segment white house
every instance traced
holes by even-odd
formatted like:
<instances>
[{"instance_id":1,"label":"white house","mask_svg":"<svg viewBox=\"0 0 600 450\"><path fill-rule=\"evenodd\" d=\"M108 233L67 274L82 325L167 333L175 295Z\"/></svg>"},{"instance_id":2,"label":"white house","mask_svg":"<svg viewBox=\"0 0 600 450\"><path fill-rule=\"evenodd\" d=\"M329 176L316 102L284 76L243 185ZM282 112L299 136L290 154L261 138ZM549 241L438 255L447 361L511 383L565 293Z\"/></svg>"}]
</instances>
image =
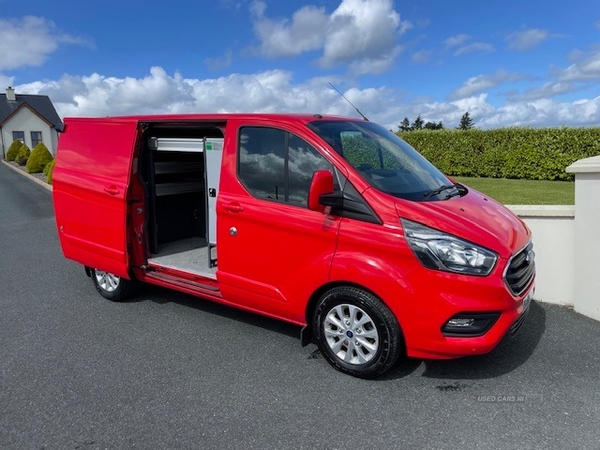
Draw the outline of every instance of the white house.
<instances>
[{"instance_id":1,"label":"white house","mask_svg":"<svg viewBox=\"0 0 600 450\"><path fill-rule=\"evenodd\" d=\"M51 153L55 154L58 141L58 133L63 131L63 124L48 96L40 95L17 95L12 87L8 87L5 94L0 94L0 145L2 158L6 158L6 153L14 140L19 140L25 144L32 150L38 143L43 142Z\"/></svg>"}]
</instances>

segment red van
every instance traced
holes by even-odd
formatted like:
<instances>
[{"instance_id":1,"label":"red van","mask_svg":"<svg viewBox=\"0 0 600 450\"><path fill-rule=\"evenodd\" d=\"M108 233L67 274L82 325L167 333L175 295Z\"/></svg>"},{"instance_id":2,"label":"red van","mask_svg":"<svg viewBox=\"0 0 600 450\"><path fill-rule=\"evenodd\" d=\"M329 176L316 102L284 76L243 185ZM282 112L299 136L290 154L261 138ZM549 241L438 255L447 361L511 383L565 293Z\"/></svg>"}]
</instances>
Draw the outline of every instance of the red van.
<instances>
[{"instance_id":1,"label":"red van","mask_svg":"<svg viewBox=\"0 0 600 450\"><path fill-rule=\"evenodd\" d=\"M516 332L523 321L534 291L535 267L530 232L526 225L501 204L446 177L397 135L372 122L350 118L315 115L261 114L197 114L65 119L66 129L60 140L53 177L53 196L58 232L65 257L81 263L101 295L115 301L126 299L137 282L156 284L303 326L301 343L315 342L328 362L342 372L367 379L384 373L403 355L420 358L450 358L490 352L506 334Z\"/></svg>"}]
</instances>

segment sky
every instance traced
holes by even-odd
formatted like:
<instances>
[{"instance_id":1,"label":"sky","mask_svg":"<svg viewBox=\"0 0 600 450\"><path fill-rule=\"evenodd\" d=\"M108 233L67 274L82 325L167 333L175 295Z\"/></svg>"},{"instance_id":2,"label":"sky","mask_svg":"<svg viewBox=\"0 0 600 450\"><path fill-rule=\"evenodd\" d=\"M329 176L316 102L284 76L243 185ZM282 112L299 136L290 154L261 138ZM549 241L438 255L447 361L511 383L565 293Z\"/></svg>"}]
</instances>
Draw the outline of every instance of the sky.
<instances>
[{"instance_id":1,"label":"sky","mask_svg":"<svg viewBox=\"0 0 600 450\"><path fill-rule=\"evenodd\" d=\"M395 131L406 116L412 123L419 115L426 122L442 122L445 128L457 127L463 114L468 111L477 128L581 126L600 126L600 0L504 0L500 1L462 0L397 1L389 0L169 0L106 0L97 3L78 0L0 0L0 92L11 85L18 94L48 94L61 117L206 112L304 112L358 117L357 111L332 88L331 83L368 118Z\"/></svg>"}]
</instances>

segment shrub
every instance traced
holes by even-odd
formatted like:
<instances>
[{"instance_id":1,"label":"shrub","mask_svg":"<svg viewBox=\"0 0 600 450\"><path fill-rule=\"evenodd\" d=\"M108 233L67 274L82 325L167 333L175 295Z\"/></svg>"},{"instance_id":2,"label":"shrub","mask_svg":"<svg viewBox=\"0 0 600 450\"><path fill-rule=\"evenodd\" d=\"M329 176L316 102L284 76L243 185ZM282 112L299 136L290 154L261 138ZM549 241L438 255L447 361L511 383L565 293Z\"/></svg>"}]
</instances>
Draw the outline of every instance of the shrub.
<instances>
[{"instance_id":1,"label":"shrub","mask_svg":"<svg viewBox=\"0 0 600 450\"><path fill-rule=\"evenodd\" d=\"M43 143L38 143L31 153L27 161L26 165L26 169L27 173L38 173L42 172L47 164L52 161L53 157L47 148Z\"/></svg>"},{"instance_id":2,"label":"shrub","mask_svg":"<svg viewBox=\"0 0 600 450\"><path fill-rule=\"evenodd\" d=\"M6 160L9 161L15 161L16 158L20 149L23 144L18 140L14 140L13 142L8 149L7 153L6 154Z\"/></svg>"},{"instance_id":3,"label":"shrub","mask_svg":"<svg viewBox=\"0 0 600 450\"><path fill-rule=\"evenodd\" d=\"M24 166L26 164L29 157L31 153L30 149L24 144L23 144L20 149L15 160L20 166Z\"/></svg>"},{"instance_id":4,"label":"shrub","mask_svg":"<svg viewBox=\"0 0 600 450\"><path fill-rule=\"evenodd\" d=\"M48 163L45 167L42 173L46 176L46 180L48 184L52 184L52 177L53 171L55 164L56 159L52 159L52 161Z\"/></svg>"}]
</instances>

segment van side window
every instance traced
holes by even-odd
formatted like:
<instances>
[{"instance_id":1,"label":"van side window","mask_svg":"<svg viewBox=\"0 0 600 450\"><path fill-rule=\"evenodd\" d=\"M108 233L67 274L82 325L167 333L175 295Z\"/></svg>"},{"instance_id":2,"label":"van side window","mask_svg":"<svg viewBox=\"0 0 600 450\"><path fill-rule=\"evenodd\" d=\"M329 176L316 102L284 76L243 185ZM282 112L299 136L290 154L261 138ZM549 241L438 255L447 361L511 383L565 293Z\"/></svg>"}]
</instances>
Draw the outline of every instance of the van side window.
<instances>
[{"instance_id":1,"label":"van side window","mask_svg":"<svg viewBox=\"0 0 600 450\"><path fill-rule=\"evenodd\" d=\"M266 199L307 207L309 189L313 174L316 170L327 169L333 171L333 166L307 142L295 135L286 131L267 127L245 127L240 130L239 141L238 172L240 180L254 197Z\"/></svg>"}]
</instances>

